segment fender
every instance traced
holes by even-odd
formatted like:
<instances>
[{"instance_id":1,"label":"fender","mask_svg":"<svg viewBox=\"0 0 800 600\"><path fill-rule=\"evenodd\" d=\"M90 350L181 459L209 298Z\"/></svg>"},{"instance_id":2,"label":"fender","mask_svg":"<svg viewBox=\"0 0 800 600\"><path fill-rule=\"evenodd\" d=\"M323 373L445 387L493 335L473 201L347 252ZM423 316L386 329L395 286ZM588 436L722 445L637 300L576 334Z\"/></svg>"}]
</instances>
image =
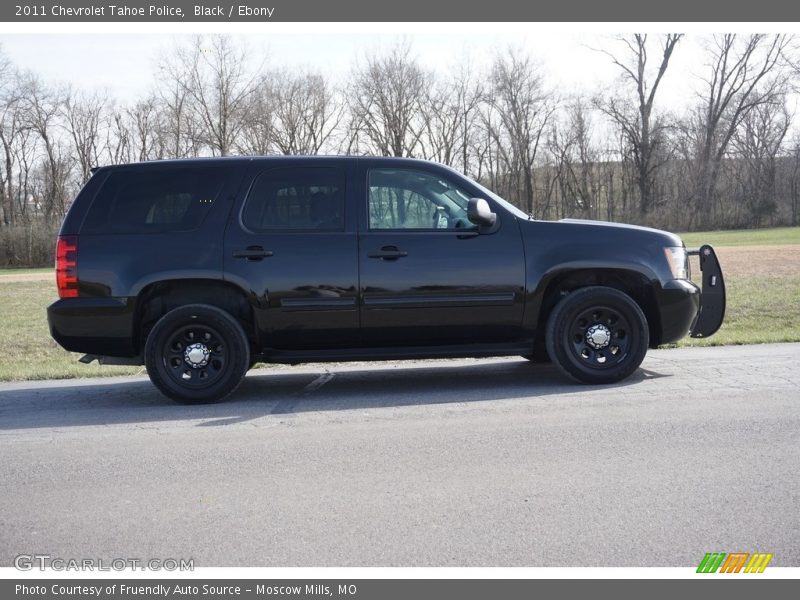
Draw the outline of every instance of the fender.
<instances>
[{"instance_id":1,"label":"fender","mask_svg":"<svg viewBox=\"0 0 800 600\"><path fill-rule=\"evenodd\" d=\"M659 276L648 266L638 262L605 258L596 260L575 260L553 264L546 266L541 263L534 265L529 264L527 274L527 290L524 324L525 328L534 332L539 326L540 314L548 289L553 282L572 273L583 272L596 276L613 275L634 276L644 285L652 286L656 290L661 288L661 282ZM536 266L543 268L541 272Z\"/></svg>"}]
</instances>

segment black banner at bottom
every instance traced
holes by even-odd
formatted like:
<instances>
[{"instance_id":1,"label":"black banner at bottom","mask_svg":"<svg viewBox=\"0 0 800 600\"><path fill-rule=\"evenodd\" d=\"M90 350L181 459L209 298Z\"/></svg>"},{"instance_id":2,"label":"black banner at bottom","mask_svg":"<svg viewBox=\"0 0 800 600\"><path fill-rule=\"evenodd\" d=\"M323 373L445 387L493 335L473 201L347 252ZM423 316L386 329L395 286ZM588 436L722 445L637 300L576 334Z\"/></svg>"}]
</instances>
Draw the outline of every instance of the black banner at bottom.
<instances>
[{"instance_id":1,"label":"black banner at bottom","mask_svg":"<svg viewBox=\"0 0 800 600\"><path fill-rule=\"evenodd\" d=\"M173 600L185 598L260 600L275 598L298 600L441 600L449 597L464 600L533 599L543 594L567 594L571 597L595 598L613 594L613 598L628 598L669 599L708 598L710 594L726 594L726 600L752 597L766 593L788 597L797 596L798 581L786 579L764 579L707 575L692 579L650 580L645 579L627 580L587 580L520 579L514 580L371 579L291 580L226 580L208 579L152 580L78 579L0 580L0 599L101 600Z\"/></svg>"}]
</instances>

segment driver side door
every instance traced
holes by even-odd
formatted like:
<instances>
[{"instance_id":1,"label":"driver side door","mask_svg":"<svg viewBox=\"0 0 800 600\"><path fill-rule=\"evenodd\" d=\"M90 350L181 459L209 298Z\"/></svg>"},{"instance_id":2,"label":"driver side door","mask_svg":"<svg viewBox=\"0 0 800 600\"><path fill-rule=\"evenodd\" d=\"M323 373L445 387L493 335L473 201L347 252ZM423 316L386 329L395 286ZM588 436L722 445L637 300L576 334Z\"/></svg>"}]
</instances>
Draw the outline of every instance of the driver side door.
<instances>
[{"instance_id":1,"label":"driver side door","mask_svg":"<svg viewBox=\"0 0 800 600\"><path fill-rule=\"evenodd\" d=\"M520 231L513 215L499 213L497 225L483 234L467 220L466 207L470 196L477 194L447 172L428 171L417 168L397 168L396 163L375 161L360 161L359 176L367 185L361 199L359 245L361 335L364 346L436 346L475 343L515 342L521 336L525 265Z\"/></svg>"}]
</instances>

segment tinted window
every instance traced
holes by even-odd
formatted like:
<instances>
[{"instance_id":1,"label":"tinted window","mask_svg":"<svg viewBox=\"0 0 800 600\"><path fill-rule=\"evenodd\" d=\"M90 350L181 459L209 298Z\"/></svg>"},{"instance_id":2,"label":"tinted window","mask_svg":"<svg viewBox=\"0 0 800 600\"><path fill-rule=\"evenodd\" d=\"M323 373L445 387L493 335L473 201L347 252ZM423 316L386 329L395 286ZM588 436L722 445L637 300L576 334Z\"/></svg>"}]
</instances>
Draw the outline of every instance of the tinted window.
<instances>
[{"instance_id":1,"label":"tinted window","mask_svg":"<svg viewBox=\"0 0 800 600\"><path fill-rule=\"evenodd\" d=\"M372 169L369 175L369 217L370 229L442 229L475 228L467 219L467 211L469 196L450 181L437 175L408 169Z\"/></svg>"},{"instance_id":2,"label":"tinted window","mask_svg":"<svg viewBox=\"0 0 800 600\"><path fill-rule=\"evenodd\" d=\"M110 175L95 199L84 223L82 232L113 233L139 233L194 230L199 226L217 199L225 183L229 170L218 168L171 168L167 169L144 169L116 171Z\"/></svg>"},{"instance_id":3,"label":"tinted window","mask_svg":"<svg viewBox=\"0 0 800 600\"><path fill-rule=\"evenodd\" d=\"M269 170L259 175L255 181L248 196L243 215L243 224L250 229L258 231L269 230L321 230L334 231L343 229L344 221L344 173L337 168L317 167L307 168L282 168Z\"/></svg>"}]
</instances>

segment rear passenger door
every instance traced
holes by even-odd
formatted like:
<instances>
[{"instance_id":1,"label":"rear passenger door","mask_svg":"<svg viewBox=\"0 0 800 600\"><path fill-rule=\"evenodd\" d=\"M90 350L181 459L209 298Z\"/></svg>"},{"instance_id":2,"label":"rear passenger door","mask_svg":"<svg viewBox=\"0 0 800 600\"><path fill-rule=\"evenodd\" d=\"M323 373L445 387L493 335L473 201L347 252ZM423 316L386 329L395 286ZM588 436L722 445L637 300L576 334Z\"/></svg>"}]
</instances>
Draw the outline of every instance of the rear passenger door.
<instances>
[{"instance_id":1,"label":"rear passenger door","mask_svg":"<svg viewBox=\"0 0 800 600\"><path fill-rule=\"evenodd\" d=\"M264 345L269 348L295 350L344 347L354 345L358 338L359 319L357 305L358 290L357 241L354 211L348 210L350 170L348 160L306 160L296 162L266 163L251 170L245 193L235 206L227 228L225 240L225 278L250 291L259 307L257 318Z\"/></svg>"}]
</instances>

